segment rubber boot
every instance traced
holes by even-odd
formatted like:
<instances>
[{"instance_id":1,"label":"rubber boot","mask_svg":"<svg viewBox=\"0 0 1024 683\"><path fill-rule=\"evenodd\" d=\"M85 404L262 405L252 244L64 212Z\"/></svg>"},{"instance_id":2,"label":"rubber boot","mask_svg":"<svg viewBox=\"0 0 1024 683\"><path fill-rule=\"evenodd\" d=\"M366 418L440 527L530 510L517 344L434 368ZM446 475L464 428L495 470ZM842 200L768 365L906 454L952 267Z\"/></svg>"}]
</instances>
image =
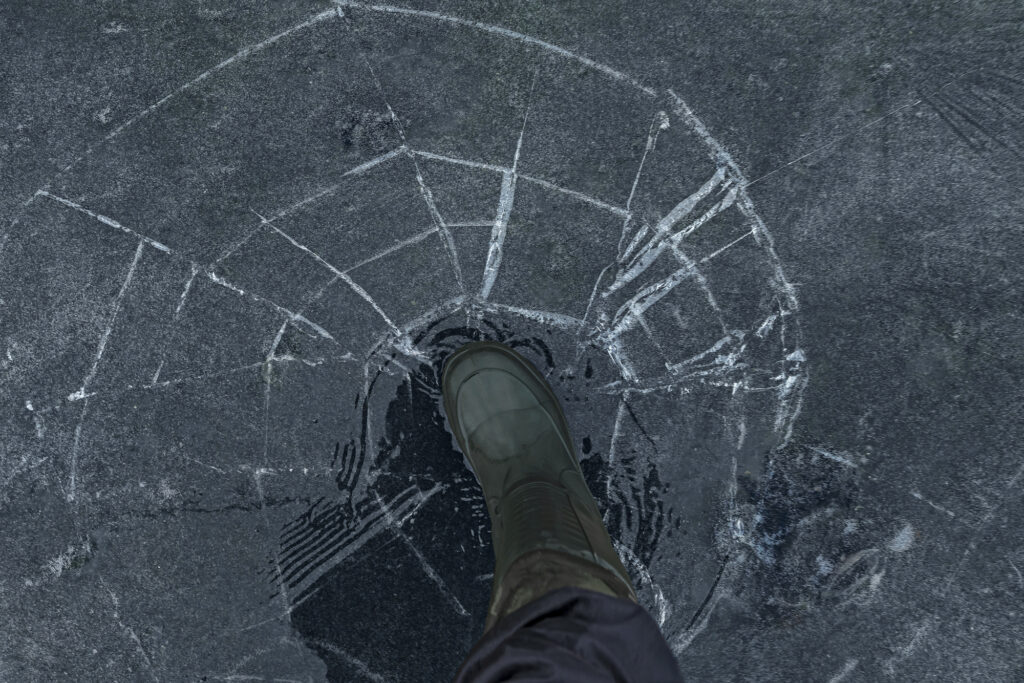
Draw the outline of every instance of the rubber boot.
<instances>
[{"instance_id":1,"label":"rubber boot","mask_svg":"<svg viewBox=\"0 0 1024 683\"><path fill-rule=\"evenodd\" d=\"M506 614L549 591L566 586L576 586L636 601L635 590L612 544L595 501L586 484L573 447L567 422L551 387L529 361L505 345L493 342L476 342L460 348L446 362L442 379L443 402L450 428L473 469L482 488L491 521L496 564L486 629Z\"/></svg>"}]
</instances>

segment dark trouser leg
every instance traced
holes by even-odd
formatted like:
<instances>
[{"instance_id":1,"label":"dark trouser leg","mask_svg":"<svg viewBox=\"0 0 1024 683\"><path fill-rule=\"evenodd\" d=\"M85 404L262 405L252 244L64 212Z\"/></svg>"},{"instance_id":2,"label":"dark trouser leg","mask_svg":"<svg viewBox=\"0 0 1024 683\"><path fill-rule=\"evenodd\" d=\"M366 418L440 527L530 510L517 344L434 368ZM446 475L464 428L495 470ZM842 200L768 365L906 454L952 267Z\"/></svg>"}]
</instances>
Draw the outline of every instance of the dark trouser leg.
<instances>
[{"instance_id":1,"label":"dark trouser leg","mask_svg":"<svg viewBox=\"0 0 1024 683\"><path fill-rule=\"evenodd\" d=\"M649 682L670 683L682 680L674 657L664 640L657 625L642 607L631 601L577 587L564 587L545 594L499 619L473 648L456 676L456 683L496 683L500 681L514 681L518 683L589 683L611 681L630 683Z\"/></svg>"}]
</instances>

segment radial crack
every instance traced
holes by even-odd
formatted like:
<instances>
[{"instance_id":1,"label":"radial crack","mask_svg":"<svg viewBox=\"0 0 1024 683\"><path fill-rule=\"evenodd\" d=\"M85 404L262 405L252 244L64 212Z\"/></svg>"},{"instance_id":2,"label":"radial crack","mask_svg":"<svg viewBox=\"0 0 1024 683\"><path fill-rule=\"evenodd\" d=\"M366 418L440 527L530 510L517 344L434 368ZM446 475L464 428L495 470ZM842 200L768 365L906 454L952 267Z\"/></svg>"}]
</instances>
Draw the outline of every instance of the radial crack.
<instances>
[{"instance_id":1,"label":"radial crack","mask_svg":"<svg viewBox=\"0 0 1024 683\"><path fill-rule=\"evenodd\" d=\"M668 116L665 111L659 111L654 117L650 127L644 151L637 169L625 207L626 214L618 247L618 253L620 261L624 258L623 251L623 245L632 221L631 207L648 156L655 146L660 132L669 128L670 124Z\"/></svg>"},{"instance_id":2,"label":"radial crack","mask_svg":"<svg viewBox=\"0 0 1024 683\"><path fill-rule=\"evenodd\" d=\"M195 278L199 270L198 264L193 264L181 295L170 322L170 328L169 333L173 329L179 318ZM160 350L158 354L159 360L157 367L150 383L152 385L157 384L165 361L166 349L166 336L164 336L160 343Z\"/></svg>"},{"instance_id":3,"label":"radial crack","mask_svg":"<svg viewBox=\"0 0 1024 683\"><path fill-rule=\"evenodd\" d=\"M497 277L503 256L503 247L507 232L507 228L514 202L518 163L520 158L522 144L529 118L530 106L528 102L514 153L512 168L503 173L501 189L484 272L479 298L484 301L488 299ZM531 102L539 71L535 72L529 96Z\"/></svg>"},{"instance_id":4,"label":"radial crack","mask_svg":"<svg viewBox=\"0 0 1024 683\"><path fill-rule=\"evenodd\" d=\"M507 227L514 200L516 174L512 170L503 175L496 218L493 225L483 277L483 281L479 296L483 301L488 299L497 277L503 256L503 246L507 231Z\"/></svg>"},{"instance_id":5,"label":"radial crack","mask_svg":"<svg viewBox=\"0 0 1024 683\"><path fill-rule=\"evenodd\" d=\"M630 264L626 270L620 273L606 291L605 296L627 285L648 269L666 248L677 247L682 238L690 234L699 227L733 203L736 195L732 192L706 212L702 217L674 235L671 229L693 211L695 207L725 181L725 169L720 167L699 189L675 205L654 227L652 238L629 259L640 240L636 239L629 246L623 256L623 261L630 259ZM647 232L638 232L638 237Z\"/></svg>"},{"instance_id":6,"label":"radial crack","mask_svg":"<svg viewBox=\"0 0 1024 683\"><path fill-rule=\"evenodd\" d=\"M85 400L75 429L71 455L69 487L67 495L70 501L76 501L77 471L82 429L88 411L88 386L95 377L107 343L120 310L125 296L130 284L146 243L144 240L140 240L124 281L113 303L107 326L101 336L93 363L79 390L73 393L68 397L69 401L81 399Z\"/></svg>"}]
</instances>

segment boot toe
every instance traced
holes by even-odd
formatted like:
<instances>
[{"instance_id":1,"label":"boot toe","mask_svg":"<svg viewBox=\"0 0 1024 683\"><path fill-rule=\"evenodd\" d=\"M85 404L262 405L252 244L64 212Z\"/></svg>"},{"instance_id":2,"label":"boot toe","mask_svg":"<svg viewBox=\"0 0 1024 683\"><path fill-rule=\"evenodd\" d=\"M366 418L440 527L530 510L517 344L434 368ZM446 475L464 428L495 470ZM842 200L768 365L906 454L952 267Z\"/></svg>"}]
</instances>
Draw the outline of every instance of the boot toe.
<instances>
[{"instance_id":1,"label":"boot toe","mask_svg":"<svg viewBox=\"0 0 1024 683\"><path fill-rule=\"evenodd\" d=\"M532 401L538 407L553 416L560 416L557 402L543 378L529 362L510 348L494 342L475 342L461 348L449 358L445 365L442 377L442 391L445 411L453 428L458 425L460 412L465 419L476 413L478 419L481 411L494 411L485 406L479 409L475 407L465 408L470 402L479 400L493 401L497 411L503 407L522 408Z\"/></svg>"}]
</instances>

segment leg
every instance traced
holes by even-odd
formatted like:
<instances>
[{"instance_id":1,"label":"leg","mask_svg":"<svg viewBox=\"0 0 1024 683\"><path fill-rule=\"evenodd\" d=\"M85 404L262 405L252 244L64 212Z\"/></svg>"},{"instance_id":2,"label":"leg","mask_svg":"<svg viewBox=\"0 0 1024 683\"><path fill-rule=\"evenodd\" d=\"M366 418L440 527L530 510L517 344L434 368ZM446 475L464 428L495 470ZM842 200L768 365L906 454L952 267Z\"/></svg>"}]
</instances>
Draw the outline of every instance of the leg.
<instances>
[{"instance_id":1,"label":"leg","mask_svg":"<svg viewBox=\"0 0 1024 683\"><path fill-rule=\"evenodd\" d=\"M656 625L636 602L635 591L605 529L597 505L585 483L562 410L546 381L526 359L504 345L487 342L464 346L447 361L442 381L444 405L451 429L481 483L491 520L496 565L485 635L461 669L458 681L514 680L679 680L675 662Z\"/></svg>"}]
</instances>

